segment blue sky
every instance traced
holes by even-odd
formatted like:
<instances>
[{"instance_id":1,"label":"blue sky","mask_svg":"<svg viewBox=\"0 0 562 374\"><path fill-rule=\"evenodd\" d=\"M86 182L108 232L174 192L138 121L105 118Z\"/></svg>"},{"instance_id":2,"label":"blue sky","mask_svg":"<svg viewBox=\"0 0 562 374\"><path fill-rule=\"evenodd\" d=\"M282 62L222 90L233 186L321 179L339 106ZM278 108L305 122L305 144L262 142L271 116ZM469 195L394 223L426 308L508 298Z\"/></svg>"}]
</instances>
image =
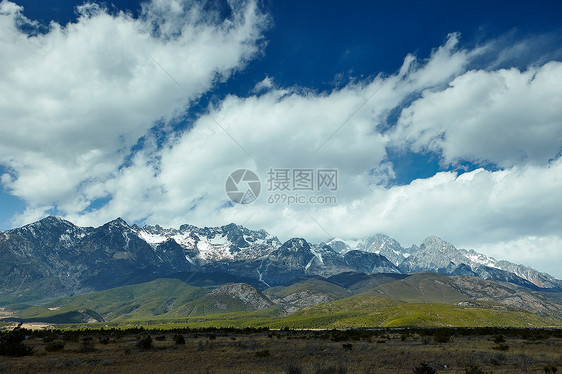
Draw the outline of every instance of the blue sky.
<instances>
[{"instance_id":1,"label":"blue sky","mask_svg":"<svg viewBox=\"0 0 562 374\"><path fill-rule=\"evenodd\" d=\"M4 1L0 3L2 57L0 63L6 73L0 80L0 90L11 93L0 104L0 229L9 229L55 213L81 225L97 226L120 215L129 222L178 226L184 222L208 227L233 222L270 231L284 239L299 235L316 242L330 237L359 238L383 231L408 246L434 234L454 244L556 273L562 257L561 210L562 89L562 5L556 1L423 1L370 2L284 1L189 2L181 0L103 2L81 6L81 1ZM277 191L265 191L267 172L272 168L338 169L337 204L270 204L267 198ZM262 179L262 193L252 205L231 204L223 186L230 172L239 168L253 169Z\"/></svg>"}]
</instances>

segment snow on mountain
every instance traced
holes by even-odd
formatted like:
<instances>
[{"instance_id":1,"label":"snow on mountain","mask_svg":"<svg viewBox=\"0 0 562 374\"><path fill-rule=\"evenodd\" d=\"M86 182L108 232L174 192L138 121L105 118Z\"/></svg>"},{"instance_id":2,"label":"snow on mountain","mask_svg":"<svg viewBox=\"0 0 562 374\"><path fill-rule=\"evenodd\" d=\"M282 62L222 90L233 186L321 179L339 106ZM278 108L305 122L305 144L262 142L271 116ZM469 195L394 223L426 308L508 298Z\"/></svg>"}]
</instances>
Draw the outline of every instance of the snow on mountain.
<instances>
[{"instance_id":1,"label":"snow on mountain","mask_svg":"<svg viewBox=\"0 0 562 374\"><path fill-rule=\"evenodd\" d=\"M235 261L260 258L266 256L281 245L278 239L263 230L254 231L235 224L212 228L200 228L190 225L183 225L178 229L167 229L157 226L132 227L138 236L154 247L169 240L173 240L190 254L188 260L193 263L197 262L204 263L230 260Z\"/></svg>"},{"instance_id":2,"label":"snow on mountain","mask_svg":"<svg viewBox=\"0 0 562 374\"><path fill-rule=\"evenodd\" d=\"M345 240L337 238L333 239L326 243L335 250L341 253L346 253L350 251L357 250L381 255L385 257L396 266L403 262L403 260L409 256L405 249L395 240L383 234L378 234L366 239L360 240Z\"/></svg>"},{"instance_id":3,"label":"snow on mountain","mask_svg":"<svg viewBox=\"0 0 562 374\"><path fill-rule=\"evenodd\" d=\"M549 275L524 266L486 256L473 250L458 249L437 237L428 237L420 245L404 249L396 240L380 234L361 240L332 239L326 243L311 244L302 238L294 238L282 243L274 236L263 230L250 230L240 225L230 224L225 226L200 228L192 225L182 225L179 229L156 226L130 226L122 219L117 219L97 228L76 226L58 217L48 217L40 221L14 230L0 231L0 295L21 295L25 298L52 297L108 288L180 273L214 273L227 274L260 287L281 285L303 276L330 276L346 272L385 273L400 273L431 272L458 275L476 276L487 279L514 283L530 288L549 288L557 290L562 289L562 282Z\"/></svg>"},{"instance_id":4,"label":"snow on mountain","mask_svg":"<svg viewBox=\"0 0 562 374\"><path fill-rule=\"evenodd\" d=\"M344 254L353 251L362 251L382 255L403 272L407 273L423 271L441 273L479 276L488 279L505 280L520 283L528 282L540 288L551 288L560 287L560 281L547 274L539 272L531 268L506 261L500 261L473 250L457 249L453 245L434 236L427 237L419 247L415 245L409 248L404 248L395 240L383 234L378 234L362 240L347 240L339 238L332 239L325 244L338 253Z\"/></svg>"}]
</instances>

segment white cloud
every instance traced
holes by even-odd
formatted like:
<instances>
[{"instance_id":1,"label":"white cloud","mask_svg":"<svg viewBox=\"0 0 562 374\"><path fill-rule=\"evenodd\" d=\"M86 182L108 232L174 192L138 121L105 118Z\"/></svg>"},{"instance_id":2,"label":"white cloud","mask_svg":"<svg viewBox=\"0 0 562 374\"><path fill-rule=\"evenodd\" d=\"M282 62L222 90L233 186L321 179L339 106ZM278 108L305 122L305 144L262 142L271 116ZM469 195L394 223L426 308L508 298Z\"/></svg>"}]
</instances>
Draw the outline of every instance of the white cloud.
<instances>
[{"instance_id":1,"label":"white cloud","mask_svg":"<svg viewBox=\"0 0 562 374\"><path fill-rule=\"evenodd\" d=\"M283 210L284 219L279 217L279 207L270 207L265 196L249 209L223 208L229 202L223 188L226 178L231 171L246 167L258 172L266 189L267 171L271 168L335 168L339 170L340 187L337 198L340 205L352 204L368 196L377 185L386 183L394 174L392 165L385 160L388 138L375 129L381 118L409 95L429 85L442 85L450 79L450 71L463 69L469 54L462 50L454 51L455 41L449 40L444 46L437 49L426 63L413 66L413 58L409 55L399 73L388 77L377 77L370 81L349 85L328 94L318 94L302 89L272 89L259 96L242 97L228 96L208 115L203 115L195 124L193 129L172 140L160 154L157 177L149 177L155 172L146 162L147 152L139 153L134 164L104 184L104 190L114 199L100 211L84 216L78 211L68 211L68 217L80 222L93 221L97 224L118 214L131 220L140 220L147 217L148 222L177 226L186 222L202 225L218 225L233 221L239 222L248 220L256 225L279 228L282 232L271 231L286 237L302 220L294 219L295 215L308 218L307 207L300 206ZM312 222L310 234L317 237L319 227ZM129 188L129 179L136 180L135 175L139 176L135 188ZM275 221L291 221L290 225L283 228ZM433 76L428 84L426 69L430 69ZM436 70L436 58L444 68ZM451 56L450 60L444 58L445 54Z\"/></svg>"},{"instance_id":2,"label":"white cloud","mask_svg":"<svg viewBox=\"0 0 562 374\"><path fill-rule=\"evenodd\" d=\"M539 67L531 67L523 72L516 69L502 69L495 71L472 70L453 79L446 90L438 91L428 91L418 100L402 112L398 125L393 135L396 144L410 143L413 151L429 150L443 153L443 163L452 164L465 160L480 163L490 162L502 167L508 167L525 162L536 164L543 164L555 157L562 148L562 94L562 62L551 62Z\"/></svg>"},{"instance_id":3,"label":"white cloud","mask_svg":"<svg viewBox=\"0 0 562 374\"><path fill-rule=\"evenodd\" d=\"M272 89L274 86L274 82L272 78L268 76L256 84L253 90L254 93L258 93Z\"/></svg>"},{"instance_id":4,"label":"white cloud","mask_svg":"<svg viewBox=\"0 0 562 374\"><path fill-rule=\"evenodd\" d=\"M473 60L490 51L490 45L468 50L458 49L458 34L453 34L424 61L409 54L396 74L349 84L332 92L319 94L304 88L283 88L273 84L274 75L255 85L258 95L246 97L228 96L196 121L191 129L168 138L160 150L148 131L159 118L165 123L187 111L188 101L183 91L151 60L150 54L196 97L211 88L216 79L224 79L258 53L260 33L267 21L252 2L235 8L233 19L219 22L194 5L186 12L183 2L155 0L146 6L139 21L123 14L112 16L94 7L83 8L78 23L65 26L52 25L48 34L27 38L12 24L19 10L11 2L2 2L0 21L6 32L0 41L11 53L0 58L1 67L10 73L0 77L0 88L14 94L0 102L0 163L13 169L12 175L2 177L2 183L29 205L16 223L30 222L54 206L80 225L99 225L119 215L131 222L145 220L150 223L176 227L184 223L208 226L234 222L254 228L264 228L283 239L300 236L316 242L332 236L357 238L383 231L406 245L421 242L427 235L438 235L456 245L498 253L516 241L534 249L540 265L560 249L553 246L541 253L542 244L559 234L562 193L562 160L547 161L560 151L562 64L553 62L521 71L513 69L488 71L466 70ZM336 206L267 204L267 171L271 168L300 168L338 168L340 181ZM446 171L402 186L386 186L396 172L385 151L387 146L442 152L444 163L492 161L506 169L494 172L481 169L460 175ZM262 195L254 204L230 206L223 187L228 174L239 167L255 170L263 180ZM394 109L404 107L396 128L385 133L376 129ZM145 145L126 166L119 168L132 145L145 135ZM100 197L110 201L95 211L84 213L83 209ZM152 30L152 20L160 22L158 30ZM413 104L407 101L421 95Z\"/></svg>"},{"instance_id":5,"label":"white cloud","mask_svg":"<svg viewBox=\"0 0 562 374\"><path fill-rule=\"evenodd\" d=\"M88 185L102 182L115 172L133 145L160 119L168 121L184 112L190 99L195 99L210 88L217 79L224 79L258 53L262 30L267 24L267 17L260 13L255 2L235 2L231 19L220 20L202 9L195 1L154 1L145 4L139 20L122 13L111 15L96 5L85 5L78 8L80 15L77 22L62 26L52 22L47 33L28 36L17 27L22 23L31 22L23 17L21 7L5 0L0 3L0 47L3 51L0 60L0 91L6 93L0 101L0 163L12 169L13 179L2 178L4 185L15 195L26 201L30 209L44 210L55 204L63 212L79 211L87 206L91 200L101 196L89 195L84 190ZM162 65L193 97L189 97L157 64Z\"/></svg>"},{"instance_id":6,"label":"white cloud","mask_svg":"<svg viewBox=\"0 0 562 374\"><path fill-rule=\"evenodd\" d=\"M550 274L562 280L562 264L560 260L560 248L562 248L562 237L559 235L548 235L539 237L532 235L522 236L509 240L490 243L480 246L479 250L497 258L505 259L509 261L526 265Z\"/></svg>"}]
</instances>

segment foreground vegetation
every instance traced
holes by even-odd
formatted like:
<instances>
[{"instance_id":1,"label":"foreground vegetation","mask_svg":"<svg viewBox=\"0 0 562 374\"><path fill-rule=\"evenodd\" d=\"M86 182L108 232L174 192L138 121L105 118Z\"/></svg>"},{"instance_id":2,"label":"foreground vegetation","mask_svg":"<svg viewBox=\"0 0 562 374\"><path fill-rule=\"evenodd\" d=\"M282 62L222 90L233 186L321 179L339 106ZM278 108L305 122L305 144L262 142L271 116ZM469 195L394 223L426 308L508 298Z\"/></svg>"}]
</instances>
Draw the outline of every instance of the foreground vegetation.
<instances>
[{"instance_id":1,"label":"foreground vegetation","mask_svg":"<svg viewBox=\"0 0 562 374\"><path fill-rule=\"evenodd\" d=\"M150 328L55 330L27 330L19 328L3 332L0 339L0 371L37 373L50 371L65 372L171 372L216 373L436 373L512 373L516 372L555 373L562 360L562 329L473 328L392 328L336 330L303 330L256 328L235 329L231 328L175 328L169 325L167 330Z\"/></svg>"}]
</instances>

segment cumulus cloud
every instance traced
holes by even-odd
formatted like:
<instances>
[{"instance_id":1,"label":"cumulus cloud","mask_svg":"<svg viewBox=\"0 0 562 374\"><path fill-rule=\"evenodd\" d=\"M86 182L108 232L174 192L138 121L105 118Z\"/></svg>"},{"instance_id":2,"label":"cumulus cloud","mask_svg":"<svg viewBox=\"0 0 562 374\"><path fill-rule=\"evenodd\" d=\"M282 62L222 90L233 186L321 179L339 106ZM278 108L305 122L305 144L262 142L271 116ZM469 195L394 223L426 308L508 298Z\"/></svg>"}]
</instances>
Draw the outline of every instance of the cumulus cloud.
<instances>
[{"instance_id":1,"label":"cumulus cloud","mask_svg":"<svg viewBox=\"0 0 562 374\"><path fill-rule=\"evenodd\" d=\"M137 20L124 13L112 14L96 5L87 4L78 8L79 16L76 22L65 25L51 23L46 32L30 36L21 30L22 23L34 24L23 16L21 7L5 0L0 3L0 47L3 52L0 58L0 91L7 93L0 101L0 162L11 169L11 178L2 178L4 185L15 195L26 201L30 209L43 210L55 205L63 212L79 211L87 207L92 200L103 196L87 193L100 190L88 186L104 181L118 169L134 144L158 121L168 122L184 113L190 102L208 90L217 80L225 79L235 70L242 68L259 50L262 32L268 21L253 1L232 3L232 16L226 19L202 9L203 5L189 1L153 1L145 4ZM191 94L187 96L159 65L172 75Z\"/></svg>"},{"instance_id":2,"label":"cumulus cloud","mask_svg":"<svg viewBox=\"0 0 562 374\"><path fill-rule=\"evenodd\" d=\"M118 175L104 183L104 189L113 199L102 210L84 215L76 211L66 213L77 222L93 221L100 223L116 215L121 215L131 220L145 219L149 222L176 226L187 221L195 224L208 225L245 221L266 227L277 225L273 220L292 222L277 234L288 235L288 229L295 230L293 223L299 223L292 215L308 217L307 212L312 207L298 206L282 209L285 216L279 216L280 207L269 206L265 190L261 200L243 210L229 205L224 189L224 183L229 173L237 168L249 168L259 173L266 188L267 173L270 168L336 168L339 172L338 204L346 205L367 197L376 186L387 184L394 174L392 166L386 159L387 135L378 132L376 128L382 118L406 97L423 88L444 85L455 71L461 71L468 61L470 53L463 50L456 50L457 36L453 33L442 47L436 49L427 61L416 63L414 56L408 56L399 72L387 77L379 76L367 82L353 83L327 94L320 94L301 88L273 88L270 84L267 92L257 96L241 97L229 96L196 121L192 129L173 139L159 154L157 173L146 159L148 151L139 153L131 166L120 171ZM141 183L130 189L128 180L138 174ZM317 236L319 228L313 221L308 234Z\"/></svg>"},{"instance_id":3,"label":"cumulus cloud","mask_svg":"<svg viewBox=\"0 0 562 374\"><path fill-rule=\"evenodd\" d=\"M184 223L208 226L234 222L254 228L264 228L284 240L298 235L317 242L332 237L359 238L383 231L407 245L421 242L427 235L437 235L459 246L486 250L497 256L509 246L538 248L551 238L559 238L562 191L561 131L562 64L555 62L536 64L522 71L515 69L478 70L472 65L494 46L484 45L470 50L459 48L459 34L452 34L424 60L409 54L395 73L354 82L322 94L303 87L281 87L272 75L263 79L247 97L230 95L211 106L181 133L167 132L159 139L149 130L158 123L166 126L186 114L191 101L249 62L259 52L261 34L268 21L253 2L234 2L232 16L226 20L183 1L154 0L145 5L138 20L122 13L111 15L96 6L82 7L78 22L64 26L52 24L48 32L29 37L17 28L22 21L21 8L5 0L0 4L0 21L5 32L0 40L7 53L0 58L1 67L8 73L0 77L0 89L13 94L0 100L0 163L12 169L0 181L28 205L14 223L21 224L38 218L53 207L79 225L99 225L119 215L129 221L176 227ZM270 168L334 168L338 170L337 204L270 204L267 180ZM447 170L402 186L392 184L396 168L386 151L388 147L439 154L443 166L466 162L499 165L499 170L479 169L463 174ZM233 205L223 187L230 172L240 168L253 169L262 179L262 195L250 205ZM551 245L538 263L559 249ZM142 136L142 148L131 154L131 149ZM101 207L84 210L101 198ZM178 86L178 82L192 94L190 99ZM391 114L399 111L398 120L392 124Z\"/></svg>"},{"instance_id":4,"label":"cumulus cloud","mask_svg":"<svg viewBox=\"0 0 562 374\"><path fill-rule=\"evenodd\" d=\"M494 71L474 70L464 73L451 81L448 88L440 91L426 91L422 97L402 112L398 125L393 134L394 142L401 145L409 144L413 150L419 152L427 150L443 153L443 163L452 164L467 160L477 163L492 163L502 167L509 167L525 162L536 164L544 164L550 159L555 158L562 148L562 107L559 103L562 97L562 62L550 62L538 67L531 67L524 72L514 68Z\"/></svg>"},{"instance_id":5,"label":"cumulus cloud","mask_svg":"<svg viewBox=\"0 0 562 374\"><path fill-rule=\"evenodd\" d=\"M554 235L540 236L531 235L527 236L522 236L515 239L490 243L480 246L479 250L497 258L505 259L517 263L521 263L555 276L560 279L562 278L561 264L558 258L560 258L560 248L562 248L562 237L559 235Z\"/></svg>"}]
</instances>

